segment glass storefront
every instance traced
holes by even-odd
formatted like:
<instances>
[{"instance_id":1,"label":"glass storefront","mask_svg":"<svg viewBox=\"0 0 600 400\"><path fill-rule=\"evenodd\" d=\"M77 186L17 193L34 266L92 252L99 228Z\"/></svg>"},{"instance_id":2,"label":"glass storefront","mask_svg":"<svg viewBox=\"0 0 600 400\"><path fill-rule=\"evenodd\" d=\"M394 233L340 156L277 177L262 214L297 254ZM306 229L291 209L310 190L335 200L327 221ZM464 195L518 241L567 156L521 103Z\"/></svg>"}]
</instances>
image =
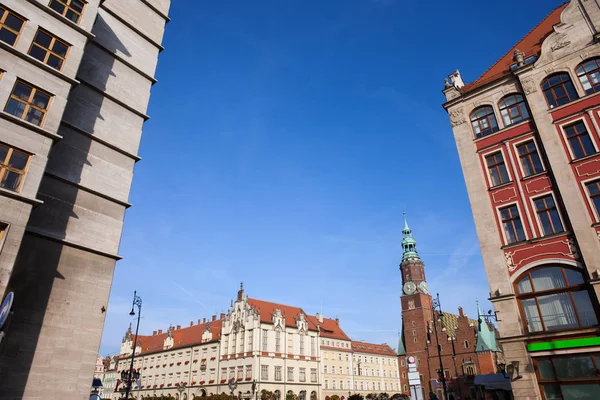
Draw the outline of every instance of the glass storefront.
<instances>
[{"instance_id":1,"label":"glass storefront","mask_svg":"<svg viewBox=\"0 0 600 400\"><path fill-rule=\"evenodd\" d=\"M587 354L558 356L535 358L536 372L541 392L546 400L600 400L600 353L589 353Z\"/></svg>"}]
</instances>

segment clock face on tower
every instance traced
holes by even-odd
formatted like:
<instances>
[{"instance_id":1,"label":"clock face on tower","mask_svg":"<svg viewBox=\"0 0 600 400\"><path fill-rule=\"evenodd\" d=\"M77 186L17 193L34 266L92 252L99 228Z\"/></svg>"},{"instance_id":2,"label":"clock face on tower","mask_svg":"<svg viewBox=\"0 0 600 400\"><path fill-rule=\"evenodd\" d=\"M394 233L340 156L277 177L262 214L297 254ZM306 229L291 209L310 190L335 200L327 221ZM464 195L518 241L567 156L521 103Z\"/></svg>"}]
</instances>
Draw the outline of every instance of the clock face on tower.
<instances>
[{"instance_id":1,"label":"clock face on tower","mask_svg":"<svg viewBox=\"0 0 600 400\"><path fill-rule=\"evenodd\" d=\"M414 293L415 292L417 287L416 286L414 282L410 282L410 281L405 283L403 288L404 292L406 295L410 295Z\"/></svg>"},{"instance_id":2,"label":"clock face on tower","mask_svg":"<svg viewBox=\"0 0 600 400\"><path fill-rule=\"evenodd\" d=\"M429 293L427 285L425 281L424 281L419 284L419 288L422 293L427 294Z\"/></svg>"}]
</instances>

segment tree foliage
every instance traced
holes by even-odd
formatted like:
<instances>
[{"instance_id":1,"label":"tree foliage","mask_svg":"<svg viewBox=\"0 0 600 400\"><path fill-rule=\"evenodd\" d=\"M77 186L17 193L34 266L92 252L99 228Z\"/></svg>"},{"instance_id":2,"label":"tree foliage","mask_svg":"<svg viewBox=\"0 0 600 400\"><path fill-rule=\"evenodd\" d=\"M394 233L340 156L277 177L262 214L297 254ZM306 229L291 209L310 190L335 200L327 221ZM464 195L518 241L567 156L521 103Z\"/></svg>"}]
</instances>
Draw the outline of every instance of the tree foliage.
<instances>
[{"instance_id":1,"label":"tree foliage","mask_svg":"<svg viewBox=\"0 0 600 400\"><path fill-rule=\"evenodd\" d=\"M360 394L356 393L351 395L348 397L348 400L364 400L364 396Z\"/></svg>"}]
</instances>

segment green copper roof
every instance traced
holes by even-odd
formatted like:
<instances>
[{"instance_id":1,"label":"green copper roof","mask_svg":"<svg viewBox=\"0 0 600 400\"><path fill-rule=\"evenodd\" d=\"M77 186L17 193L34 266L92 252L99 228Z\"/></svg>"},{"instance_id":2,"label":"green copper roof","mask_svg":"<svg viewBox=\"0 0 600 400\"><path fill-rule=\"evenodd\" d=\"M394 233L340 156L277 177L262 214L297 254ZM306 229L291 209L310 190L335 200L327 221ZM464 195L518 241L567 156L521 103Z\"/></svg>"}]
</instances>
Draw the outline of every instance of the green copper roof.
<instances>
[{"instance_id":1,"label":"green copper roof","mask_svg":"<svg viewBox=\"0 0 600 400\"><path fill-rule=\"evenodd\" d=\"M416 248L416 240L412 236L412 231L409 227L407 223L406 217L406 213L404 213L404 228L402 231L403 237L402 241L403 255L402 259L403 261L410 258L419 258Z\"/></svg>"},{"instance_id":2,"label":"green copper roof","mask_svg":"<svg viewBox=\"0 0 600 400\"><path fill-rule=\"evenodd\" d=\"M481 320L479 327L476 348L476 352L490 351L495 352L500 352L496 340L495 332L491 329L487 322L482 316L482 315L478 301L477 303L478 316Z\"/></svg>"},{"instance_id":3,"label":"green copper roof","mask_svg":"<svg viewBox=\"0 0 600 400\"><path fill-rule=\"evenodd\" d=\"M399 335L399 339L397 351L397 356L402 356L406 355L406 352L404 344L404 331L402 326L402 331Z\"/></svg>"}]
</instances>

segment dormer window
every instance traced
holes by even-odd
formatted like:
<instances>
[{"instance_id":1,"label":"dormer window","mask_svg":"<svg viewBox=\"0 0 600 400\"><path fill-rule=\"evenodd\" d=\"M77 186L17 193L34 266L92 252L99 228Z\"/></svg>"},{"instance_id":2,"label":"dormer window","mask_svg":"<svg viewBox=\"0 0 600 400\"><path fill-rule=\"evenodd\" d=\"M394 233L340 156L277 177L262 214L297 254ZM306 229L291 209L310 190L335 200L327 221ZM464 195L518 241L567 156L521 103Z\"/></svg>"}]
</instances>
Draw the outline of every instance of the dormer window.
<instances>
[{"instance_id":1,"label":"dormer window","mask_svg":"<svg viewBox=\"0 0 600 400\"><path fill-rule=\"evenodd\" d=\"M474 110L471 114L471 122L476 138L480 138L495 132L499 130L498 126L492 106L483 106Z\"/></svg>"},{"instance_id":2,"label":"dormer window","mask_svg":"<svg viewBox=\"0 0 600 400\"><path fill-rule=\"evenodd\" d=\"M578 98L578 96L573 84L568 74L564 72L552 75L543 80L541 85L549 107L552 108L568 103Z\"/></svg>"},{"instance_id":3,"label":"dormer window","mask_svg":"<svg viewBox=\"0 0 600 400\"><path fill-rule=\"evenodd\" d=\"M525 102L522 95L518 94L512 94L505 97L500 101L499 106L501 115L505 126L509 126L520 122L526 120L530 118Z\"/></svg>"},{"instance_id":4,"label":"dormer window","mask_svg":"<svg viewBox=\"0 0 600 400\"><path fill-rule=\"evenodd\" d=\"M600 58L596 58L586 61L576 68L576 73L587 95L595 92L600 91Z\"/></svg>"}]
</instances>

